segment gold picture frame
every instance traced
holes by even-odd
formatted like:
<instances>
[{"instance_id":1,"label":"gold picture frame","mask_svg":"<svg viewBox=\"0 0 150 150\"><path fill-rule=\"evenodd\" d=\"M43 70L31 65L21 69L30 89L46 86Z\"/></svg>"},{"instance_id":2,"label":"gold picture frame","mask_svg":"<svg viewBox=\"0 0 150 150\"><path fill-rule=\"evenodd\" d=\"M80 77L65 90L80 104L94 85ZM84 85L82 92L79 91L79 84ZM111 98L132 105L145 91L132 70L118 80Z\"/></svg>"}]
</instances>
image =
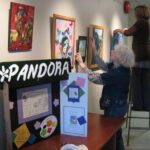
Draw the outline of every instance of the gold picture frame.
<instances>
[{"instance_id":1,"label":"gold picture frame","mask_svg":"<svg viewBox=\"0 0 150 150\"><path fill-rule=\"evenodd\" d=\"M96 49L101 59L102 57L103 59L103 53L104 49L103 51L104 43L103 45L104 41L104 26L92 25L90 25L89 29L88 40L90 44L90 36L91 37L93 37L95 39ZM92 48L91 48L89 43L88 45L88 51L87 60L87 64L88 68L93 69L94 69L98 67L98 65L94 63L94 60L92 52Z\"/></svg>"},{"instance_id":2,"label":"gold picture frame","mask_svg":"<svg viewBox=\"0 0 150 150\"><path fill-rule=\"evenodd\" d=\"M75 33L76 19L74 18L63 16L55 14L53 16L53 23L52 40L52 49L51 53L52 59L70 58L71 62L72 69L74 66L74 62L75 44Z\"/></svg>"}]
</instances>

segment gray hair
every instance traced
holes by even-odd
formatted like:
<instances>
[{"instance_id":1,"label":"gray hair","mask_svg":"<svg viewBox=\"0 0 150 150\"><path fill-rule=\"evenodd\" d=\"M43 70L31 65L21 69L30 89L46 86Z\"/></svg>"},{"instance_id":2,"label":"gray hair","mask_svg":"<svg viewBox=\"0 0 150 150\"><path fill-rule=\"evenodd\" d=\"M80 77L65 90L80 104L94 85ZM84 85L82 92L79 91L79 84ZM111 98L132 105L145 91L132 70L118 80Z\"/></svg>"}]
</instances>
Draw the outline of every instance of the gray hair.
<instances>
[{"instance_id":1,"label":"gray hair","mask_svg":"<svg viewBox=\"0 0 150 150\"><path fill-rule=\"evenodd\" d=\"M119 44L115 46L115 50L113 51L115 51L115 55L118 63L124 66L125 67L133 67L135 64L135 56L132 49L131 49L124 45Z\"/></svg>"}]
</instances>

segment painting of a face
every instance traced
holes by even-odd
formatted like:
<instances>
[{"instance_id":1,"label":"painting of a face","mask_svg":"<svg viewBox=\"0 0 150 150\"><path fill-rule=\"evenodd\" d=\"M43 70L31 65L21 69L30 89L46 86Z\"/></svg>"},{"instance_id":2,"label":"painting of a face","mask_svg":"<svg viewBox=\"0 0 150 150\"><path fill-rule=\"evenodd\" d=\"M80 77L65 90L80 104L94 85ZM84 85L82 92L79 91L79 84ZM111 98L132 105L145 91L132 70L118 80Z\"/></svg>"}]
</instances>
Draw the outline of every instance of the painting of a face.
<instances>
[{"instance_id":1,"label":"painting of a face","mask_svg":"<svg viewBox=\"0 0 150 150\"><path fill-rule=\"evenodd\" d=\"M67 58L67 54L69 49L69 41L68 37L63 37L62 40L62 47L61 52L62 58Z\"/></svg>"},{"instance_id":2,"label":"painting of a face","mask_svg":"<svg viewBox=\"0 0 150 150\"><path fill-rule=\"evenodd\" d=\"M62 17L63 18L56 16L58 15L53 16L55 17L55 22L54 31L55 35L53 35L54 41L55 43L53 48L54 52L52 52L53 58L61 59L62 58L70 58L71 62L71 64L73 63L74 51L74 47L75 43L74 42L75 38L74 40L75 30L75 22L71 20L66 19Z\"/></svg>"},{"instance_id":3,"label":"painting of a face","mask_svg":"<svg viewBox=\"0 0 150 150\"><path fill-rule=\"evenodd\" d=\"M9 44L9 49L10 51L19 50L31 50L32 48L32 37L33 31L34 13L34 7L28 6L23 4L13 3L11 5L11 9L10 26Z\"/></svg>"}]
</instances>

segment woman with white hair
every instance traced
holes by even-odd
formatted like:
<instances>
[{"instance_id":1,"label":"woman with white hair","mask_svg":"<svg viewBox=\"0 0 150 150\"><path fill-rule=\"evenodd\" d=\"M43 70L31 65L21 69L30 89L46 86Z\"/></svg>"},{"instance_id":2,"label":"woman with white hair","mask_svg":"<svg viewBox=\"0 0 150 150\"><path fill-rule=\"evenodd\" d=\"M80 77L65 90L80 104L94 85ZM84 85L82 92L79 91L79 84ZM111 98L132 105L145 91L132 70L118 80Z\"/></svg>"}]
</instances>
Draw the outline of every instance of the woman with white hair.
<instances>
[{"instance_id":1,"label":"woman with white hair","mask_svg":"<svg viewBox=\"0 0 150 150\"><path fill-rule=\"evenodd\" d=\"M100 69L106 72L101 74L99 73L95 73L88 69L83 62L81 57L80 54L76 54L76 59L79 64L81 68L82 72L88 73L89 80L94 83L104 85L102 93L102 97L100 99L100 108L105 110L104 111L104 115L106 116L119 117L124 117L128 109L127 104L128 91L130 74L130 69L134 64L134 55L131 49L130 49L125 46L121 45L117 45L113 51L111 53L111 57L112 63L107 64L101 59L99 57L96 50L95 46L95 42L93 38L91 38L90 41L95 60L98 65L99 69ZM116 136L116 150L125 150L122 137L122 129L119 129Z\"/></svg>"}]
</instances>

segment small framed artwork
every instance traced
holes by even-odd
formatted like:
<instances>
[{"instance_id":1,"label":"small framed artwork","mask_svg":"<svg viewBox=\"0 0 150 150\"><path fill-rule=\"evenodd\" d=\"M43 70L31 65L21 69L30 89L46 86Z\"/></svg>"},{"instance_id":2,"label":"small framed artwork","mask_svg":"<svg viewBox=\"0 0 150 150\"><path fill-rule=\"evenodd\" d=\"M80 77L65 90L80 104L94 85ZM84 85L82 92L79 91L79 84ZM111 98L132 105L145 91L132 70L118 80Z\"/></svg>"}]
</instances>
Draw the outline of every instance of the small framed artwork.
<instances>
[{"instance_id":1,"label":"small framed artwork","mask_svg":"<svg viewBox=\"0 0 150 150\"><path fill-rule=\"evenodd\" d=\"M38 119L45 116L52 114L52 99L51 88L51 84L45 84L41 85L29 87L24 88L20 89L17 90L17 98L18 112L18 116L19 124L26 122L27 122Z\"/></svg>"},{"instance_id":2,"label":"small framed artwork","mask_svg":"<svg viewBox=\"0 0 150 150\"><path fill-rule=\"evenodd\" d=\"M104 28L103 26L91 25L89 28L89 41L91 36L92 37L93 37L95 41L96 50L100 57L101 59L103 56L103 45L104 41L103 43L104 39ZM97 64L95 62L94 57L92 51L92 49L89 44L88 49L88 58L87 60L88 68L95 69L93 68L97 68Z\"/></svg>"},{"instance_id":3,"label":"small framed artwork","mask_svg":"<svg viewBox=\"0 0 150 150\"><path fill-rule=\"evenodd\" d=\"M85 111L84 107L72 107L64 106L63 108L63 112L64 114L62 119L63 121L63 126L62 130L63 134L72 135L77 136L86 137L87 133L87 120L84 118L86 118Z\"/></svg>"},{"instance_id":4,"label":"small framed artwork","mask_svg":"<svg viewBox=\"0 0 150 150\"><path fill-rule=\"evenodd\" d=\"M9 43L8 48L10 52L23 51L28 51L32 49L32 39L33 33L34 15L34 7L22 4L12 2L11 4L10 19L9 36Z\"/></svg>"},{"instance_id":5,"label":"small framed artwork","mask_svg":"<svg viewBox=\"0 0 150 150\"><path fill-rule=\"evenodd\" d=\"M67 17L59 15L54 14L53 17L53 28L52 45L52 59L58 59L69 58L71 62L72 68L74 65L74 60L75 42L75 29L76 19L74 18Z\"/></svg>"},{"instance_id":6,"label":"small framed artwork","mask_svg":"<svg viewBox=\"0 0 150 150\"><path fill-rule=\"evenodd\" d=\"M69 86L68 89L68 101L73 102L79 102L80 96L79 98L80 91L79 86Z\"/></svg>"},{"instance_id":7,"label":"small framed artwork","mask_svg":"<svg viewBox=\"0 0 150 150\"><path fill-rule=\"evenodd\" d=\"M87 37L83 36L79 36L78 43L78 48L77 52L81 54L79 55L81 55L84 62L85 62L87 49Z\"/></svg>"}]
</instances>

